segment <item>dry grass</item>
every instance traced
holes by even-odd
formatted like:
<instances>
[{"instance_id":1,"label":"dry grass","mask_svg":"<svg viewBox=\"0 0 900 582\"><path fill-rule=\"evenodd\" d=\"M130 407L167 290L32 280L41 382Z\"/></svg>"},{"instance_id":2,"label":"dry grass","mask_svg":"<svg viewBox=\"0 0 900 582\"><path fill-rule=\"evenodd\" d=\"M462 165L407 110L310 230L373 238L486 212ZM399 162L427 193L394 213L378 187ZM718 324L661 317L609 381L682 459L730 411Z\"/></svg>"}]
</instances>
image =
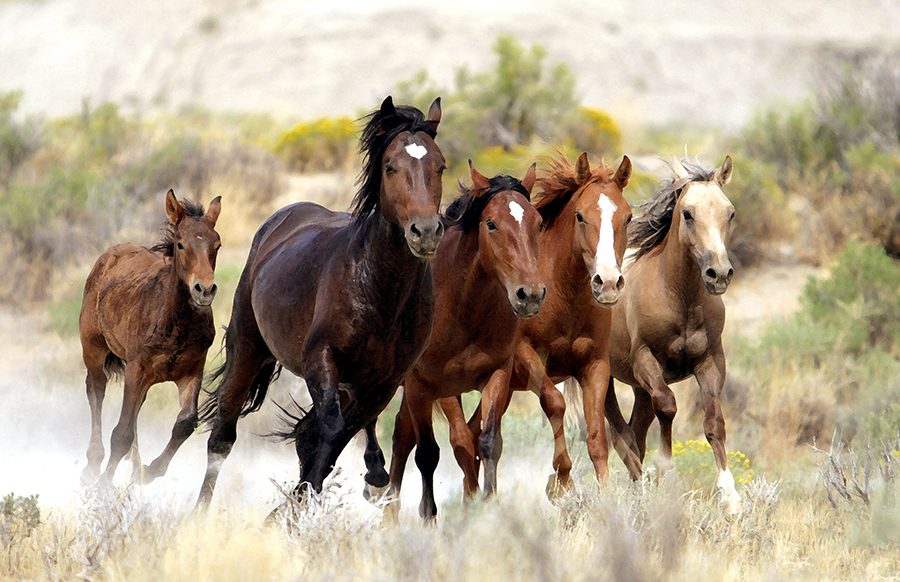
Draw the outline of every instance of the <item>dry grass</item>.
<instances>
[{"instance_id":1,"label":"dry grass","mask_svg":"<svg viewBox=\"0 0 900 582\"><path fill-rule=\"evenodd\" d=\"M523 499L523 491L509 490L499 500L450 509L433 528L413 520L385 527L369 513L353 507L336 481L303 511L268 524L228 510L197 516L182 510L165 509L141 497L137 489L88 491L72 513L53 513L28 536L15 537L0 555L0 577L27 579L152 580L235 580L258 579L346 580L488 580L501 579L564 580L737 579L844 579L865 574L866 579L887 579L897 574L900 558L895 545L878 544L858 531L865 518L854 519L830 506L822 490L784 495L776 485L758 480L743 489L748 502L742 517L726 520L714 501L683 492L675 481L665 478L661 484L613 482L602 491L590 485L553 507L541 499Z\"/></svg>"}]
</instances>

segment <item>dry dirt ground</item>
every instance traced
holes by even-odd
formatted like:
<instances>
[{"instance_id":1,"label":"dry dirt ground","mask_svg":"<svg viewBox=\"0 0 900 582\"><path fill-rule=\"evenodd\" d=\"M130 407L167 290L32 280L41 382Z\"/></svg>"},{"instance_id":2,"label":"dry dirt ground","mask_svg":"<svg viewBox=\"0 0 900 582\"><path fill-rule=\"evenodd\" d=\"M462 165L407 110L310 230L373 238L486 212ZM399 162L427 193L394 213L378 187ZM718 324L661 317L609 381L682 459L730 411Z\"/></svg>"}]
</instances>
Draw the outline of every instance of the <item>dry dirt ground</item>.
<instances>
[{"instance_id":1,"label":"dry dirt ground","mask_svg":"<svg viewBox=\"0 0 900 582\"><path fill-rule=\"evenodd\" d=\"M49 329L46 319L39 313L0 308L0 410L4 410L0 431L0 495L12 491L20 495L38 493L43 507L67 508L77 500L80 490L79 479L89 435L89 411L83 388L83 372L78 337L61 337ZM216 494L217 503L263 515L272 507L277 491L270 481L288 482L297 477L296 458L291 446L258 436L273 429L277 421L273 401L289 403L289 392L302 402L305 396L303 384L287 372L271 391L263 410L241 422L238 443L223 469ZM769 266L741 272L725 296L729 311L727 336L756 334L764 322L790 313L797 308L797 297L807 277L816 272L808 266ZM521 490L540 500L552 453L550 431L532 395L518 395L533 412L533 421L547 436L524 448L509 435L501 468L501 488ZM205 432L192 436L176 456L166 477L140 489L142 497L175 507L193 503L205 468ZM140 446L145 463L163 448L178 408L173 384L154 387L139 421ZM341 456L339 481L345 484L348 499L365 512L372 512L360 494L363 471L361 443L355 442ZM436 479L439 504L458 501L461 491L459 475L445 438L439 439L443 452ZM108 388L104 411L104 441L106 446L121 403L122 385L115 383ZM404 486L404 513L414 516L421 488L418 473L411 458ZM120 485L129 479L128 463L116 475Z\"/></svg>"}]
</instances>

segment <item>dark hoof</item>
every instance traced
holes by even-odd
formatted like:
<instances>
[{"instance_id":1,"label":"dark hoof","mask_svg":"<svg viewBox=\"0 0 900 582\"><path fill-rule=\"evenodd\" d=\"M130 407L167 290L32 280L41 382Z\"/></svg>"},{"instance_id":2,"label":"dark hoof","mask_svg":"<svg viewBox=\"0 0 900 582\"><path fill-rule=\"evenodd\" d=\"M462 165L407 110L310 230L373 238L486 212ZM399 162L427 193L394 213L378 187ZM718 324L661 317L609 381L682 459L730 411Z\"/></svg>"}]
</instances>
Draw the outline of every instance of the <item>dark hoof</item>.
<instances>
[{"instance_id":1,"label":"dark hoof","mask_svg":"<svg viewBox=\"0 0 900 582\"><path fill-rule=\"evenodd\" d=\"M389 475L383 467L376 468L378 469L368 471L364 477L364 479L367 484L377 488L383 488L387 486L389 482Z\"/></svg>"}]
</instances>

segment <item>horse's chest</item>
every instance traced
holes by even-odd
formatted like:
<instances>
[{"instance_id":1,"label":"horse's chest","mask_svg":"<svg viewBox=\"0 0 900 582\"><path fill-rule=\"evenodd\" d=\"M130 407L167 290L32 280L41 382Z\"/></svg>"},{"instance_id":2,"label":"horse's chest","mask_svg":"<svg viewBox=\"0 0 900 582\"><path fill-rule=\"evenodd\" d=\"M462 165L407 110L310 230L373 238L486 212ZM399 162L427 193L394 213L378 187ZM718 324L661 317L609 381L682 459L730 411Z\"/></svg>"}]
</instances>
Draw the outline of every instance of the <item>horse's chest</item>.
<instances>
[{"instance_id":1,"label":"horse's chest","mask_svg":"<svg viewBox=\"0 0 900 582\"><path fill-rule=\"evenodd\" d=\"M709 347L709 340L708 333L703 321L702 312L693 309L680 325L674 325L661 351L665 357L665 368L668 376L680 376L692 373L693 363L707 352Z\"/></svg>"}]
</instances>

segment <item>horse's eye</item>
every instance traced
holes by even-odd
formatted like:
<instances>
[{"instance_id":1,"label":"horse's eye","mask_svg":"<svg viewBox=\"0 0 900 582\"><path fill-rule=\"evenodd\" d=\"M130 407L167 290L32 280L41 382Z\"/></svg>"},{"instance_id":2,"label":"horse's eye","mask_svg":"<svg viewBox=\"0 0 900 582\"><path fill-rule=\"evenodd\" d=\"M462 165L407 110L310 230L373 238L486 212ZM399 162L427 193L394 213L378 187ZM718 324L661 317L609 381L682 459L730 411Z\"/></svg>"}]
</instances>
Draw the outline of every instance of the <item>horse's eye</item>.
<instances>
[{"instance_id":1,"label":"horse's eye","mask_svg":"<svg viewBox=\"0 0 900 582\"><path fill-rule=\"evenodd\" d=\"M486 220L486 224L488 228L488 230L493 231L495 231L497 228L496 224L490 219Z\"/></svg>"},{"instance_id":2,"label":"horse's eye","mask_svg":"<svg viewBox=\"0 0 900 582\"><path fill-rule=\"evenodd\" d=\"M396 173L396 169L392 166L390 165L386 165L385 168L385 172L390 175Z\"/></svg>"},{"instance_id":3,"label":"horse's eye","mask_svg":"<svg viewBox=\"0 0 900 582\"><path fill-rule=\"evenodd\" d=\"M735 215L735 211L733 210L732 210L729 216L729 222L730 222L734 219Z\"/></svg>"},{"instance_id":4,"label":"horse's eye","mask_svg":"<svg viewBox=\"0 0 900 582\"><path fill-rule=\"evenodd\" d=\"M685 221L689 221L693 220L693 217L691 213L687 210L683 210L683 217Z\"/></svg>"},{"instance_id":5,"label":"horse's eye","mask_svg":"<svg viewBox=\"0 0 900 582\"><path fill-rule=\"evenodd\" d=\"M443 175L443 174L445 171L447 169L445 165L443 165L439 167L437 171L439 175Z\"/></svg>"},{"instance_id":6,"label":"horse's eye","mask_svg":"<svg viewBox=\"0 0 900 582\"><path fill-rule=\"evenodd\" d=\"M632 221L633 216L629 216L626 221L626 224L630 224Z\"/></svg>"},{"instance_id":7,"label":"horse's eye","mask_svg":"<svg viewBox=\"0 0 900 582\"><path fill-rule=\"evenodd\" d=\"M582 223L584 223L584 219L582 214L580 212L576 212L575 215L577 222Z\"/></svg>"},{"instance_id":8,"label":"horse's eye","mask_svg":"<svg viewBox=\"0 0 900 582\"><path fill-rule=\"evenodd\" d=\"M177 245L178 250L184 250L185 247L184 246L181 242L178 242Z\"/></svg>"}]
</instances>

